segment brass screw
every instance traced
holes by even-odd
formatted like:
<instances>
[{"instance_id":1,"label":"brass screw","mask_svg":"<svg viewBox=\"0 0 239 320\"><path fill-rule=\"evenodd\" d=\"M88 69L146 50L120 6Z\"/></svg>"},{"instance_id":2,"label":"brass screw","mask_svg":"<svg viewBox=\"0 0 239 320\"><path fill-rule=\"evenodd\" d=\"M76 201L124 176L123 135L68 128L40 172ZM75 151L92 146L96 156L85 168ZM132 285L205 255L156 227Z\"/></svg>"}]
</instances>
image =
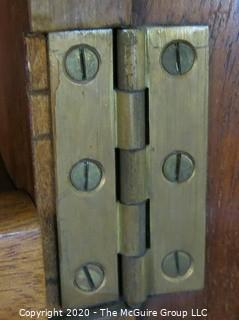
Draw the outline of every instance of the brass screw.
<instances>
[{"instance_id":1,"label":"brass screw","mask_svg":"<svg viewBox=\"0 0 239 320\"><path fill-rule=\"evenodd\" d=\"M88 292L92 292L97 290L102 284L104 280L104 272L101 266L97 265L99 264L88 263L80 267L80 269L76 272L75 277L75 284L80 290Z\"/></svg>"},{"instance_id":2,"label":"brass screw","mask_svg":"<svg viewBox=\"0 0 239 320\"><path fill-rule=\"evenodd\" d=\"M74 165L71 170L70 175L70 179L73 186L78 190L83 191L88 191L86 192L92 191L98 187L102 179L102 170L100 164L92 160L87 159L83 159Z\"/></svg>"},{"instance_id":3,"label":"brass screw","mask_svg":"<svg viewBox=\"0 0 239 320\"><path fill-rule=\"evenodd\" d=\"M188 72L192 67L194 63L195 59L195 51L193 47L188 43L184 41L174 41L169 44L164 50L162 56L162 64L165 70L169 73L173 75L182 75Z\"/></svg>"},{"instance_id":4,"label":"brass screw","mask_svg":"<svg viewBox=\"0 0 239 320\"><path fill-rule=\"evenodd\" d=\"M173 252L168 254L163 260L162 265L162 269L163 271L168 277L175 278L184 276L188 272L191 267L192 263L192 259L190 255L188 253L181 251L175 251Z\"/></svg>"},{"instance_id":5,"label":"brass screw","mask_svg":"<svg viewBox=\"0 0 239 320\"><path fill-rule=\"evenodd\" d=\"M176 152L171 154L166 158L166 159L163 165L163 173L166 179L171 182L181 183L187 180L193 175L194 169L194 163L191 157L185 153L181 152Z\"/></svg>"},{"instance_id":6,"label":"brass screw","mask_svg":"<svg viewBox=\"0 0 239 320\"><path fill-rule=\"evenodd\" d=\"M98 71L99 67L99 55L95 49L89 46L85 45L80 45L72 48L66 53L65 62L65 69L67 74L73 81L80 82L86 82L90 81L94 79Z\"/></svg>"}]
</instances>

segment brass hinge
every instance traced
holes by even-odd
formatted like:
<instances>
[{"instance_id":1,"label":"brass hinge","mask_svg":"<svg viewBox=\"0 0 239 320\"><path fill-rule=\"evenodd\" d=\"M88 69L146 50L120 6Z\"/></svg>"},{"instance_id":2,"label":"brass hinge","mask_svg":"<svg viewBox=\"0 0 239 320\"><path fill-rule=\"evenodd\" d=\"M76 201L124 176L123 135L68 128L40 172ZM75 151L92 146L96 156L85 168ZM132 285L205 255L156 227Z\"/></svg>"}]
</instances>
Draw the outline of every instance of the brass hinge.
<instances>
[{"instance_id":1,"label":"brass hinge","mask_svg":"<svg viewBox=\"0 0 239 320\"><path fill-rule=\"evenodd\" d=\"M56 188L62 298L63 305L68 307L97 305L122 298L129 305L139 305L150 295L170 292L202 289L204 281L207 150L208 43L208 27L192 27L157 27L138 29L122 29L114 33L110 30L87 30L53 33L49 34L49 56L52 110L54 133Z\"/></svg>"}]
</instances>

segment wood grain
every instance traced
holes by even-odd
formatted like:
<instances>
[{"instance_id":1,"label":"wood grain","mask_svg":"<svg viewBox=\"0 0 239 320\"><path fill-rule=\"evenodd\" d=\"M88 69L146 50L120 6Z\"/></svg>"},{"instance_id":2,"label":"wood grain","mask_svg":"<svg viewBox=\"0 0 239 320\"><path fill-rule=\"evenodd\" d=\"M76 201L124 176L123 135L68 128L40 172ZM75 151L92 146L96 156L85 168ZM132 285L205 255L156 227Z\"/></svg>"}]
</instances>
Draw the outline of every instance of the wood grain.
<instances>
[{"instance_id":1,"label":"wood grain","mask_svg":"<svg viewBox=\"0 0 239 320\"><path fill-rule=\"evenodd\" d=\"M54 180L53 175L54 171L53 166L53 160L52 141L43 137L38 138L40 139L33 142L34 171L35 179L36 202L38 214L40 218L43 237L44 260L45 266L45 271L47 287L47 299L49 306L55 306L59 305L59 288L58 269L57 246L55 207L55 199Z\"/></svg>"},{"instance_id":2,"label":"wood grain","mask_svg":"<svg viewBox=\"0 0 239 320\"><path fill-rule=\"evenodd\" d=\"M49 105L49 99L48 94L36 94L32 93L29 97L30 106L32 135L33 139L37 139L40 137L47 137L47 135L50 139L51 125L51 117Z\"/></svg>"},{"instance_id":3,"label":"wood grain","mask_svg":"<svg viewBox=\"0 0 239 320\"><path fill-rule=\"evenodd\" d=\"M238 31L239 9L237 0L224 1L220 0L120 0L111 1L105 0L84 1L78 0L68 0L67 15L60 17L56 9L57 21L54 27L54 16L52 12L47 13L48 7L40 8L42 1L38 0L32 0L35 5L35 12L44 14L31 18L37 22L32 26L33 30L47 30L48 26L52 30L56 28L81 28L90 27L161 24L179 25L200 24L209 24L210 30L210 86L208 191L208 219L206 288L202 292L171 295L164 295L153 298L147 307L158 308L165 307L172 309L209 307L209 320L237 320L239 312L238 298L239 292L239 274L238 270L239 260L238 224L239 204L239 175L238 170L239 156L238 143L239 133L238 94L238 78L239 66L237 59L239 48L239 36ZM31 173L31 154L29 144L29 138L26 101L24 90L24 49L21 41L22 31L27 29L26 8L25 1L11 0L1 0L0 22L1 20L0 37L1 43L5 45L0 50L1 75L0 98L0 112L1 122L0 147L9 171L19 187L23 187L33 193L33 181ZM43 184L44 188L41 198L44 203L44 194L53 188L53 183ZM72 27L68 17L76 17L76 23ZM76 10L70 11L70 4L74 1L77 5ZM43 164L39 166L39 176L41 172ZM44 206L51 206L51 201ZM39 183L38 190L42 188Z\"/></svg>"},{"instance_id":4,"label":"wood grain","mask_svg":"<svg viewBox=\"0 0 239 320\"><path fill-rule=\"evenodd\" d=\"M42 245L42 239L39 222L36 211L29 197L23 193L17 192L5 192L0 194L0 287L0 319L3 320L7 319L16 320L20 318L18 313L20 308L31 309L40 309L46 307L45 281L43 264Z\"/></svg>"},{"instance_id":5,"label":"wood grain","mask_svg":"<svg viewBox=\"0 0 239 320\"><path fill-rule=\"evenodd\" d=\"M26 54L28 73L29 80L28 84L30 92L31 91L46 90L48 87L47 57L46 42L44 35L33 36L29 36L25 38L26 46Z\"/></svg>"},{"instance_id":6,"label":"wood grain","mask_svg":"<svg viewBox=\"0 0 239 320\"><path fill-rule=\"evenodd\" d=\"M58 268L56 230L55 190L52 139L51 115L49 99L48 80L47 61L46 38L42 35L32 35L25 38L26 50L26 55L28 71L28 88L29 106L31 126L31 137L33 164L34 184L34 196L40 220L42 230L46 281L47 287L47 301L50 306L59 304L59 293Z\"/></svg>"},{"instance_id":7,"label":"wood grain","mask_svg":"<svg viewBox=\"0 0 239 320\"><path fill-rule=\"evenodd\" d=\"M69 29L101 27L128 25L131 18L131 12L132 0L66 0L29 0L31 26L32 32L45 31L51 31Z\"/></svg>"},{"instance_id":8,"label":"wood grain","mask_svg":"<svg viewBox=\"0 0 239 320\"><path fill-rule=\"evenodd\" d=\"M28 31L29 27L28 22L28 17L27 2L24 0L21 1L17 0L7 1L9 0L1 0L0 21L1 21L0 36L0 117L1 121L0 130L0 152L4 161L11 178L17 187L26 190L33 196L33 185L32 162L30 140L30 127L26 88L25 51L23 37L23 33Z\"/></svg>"}]
</instances>

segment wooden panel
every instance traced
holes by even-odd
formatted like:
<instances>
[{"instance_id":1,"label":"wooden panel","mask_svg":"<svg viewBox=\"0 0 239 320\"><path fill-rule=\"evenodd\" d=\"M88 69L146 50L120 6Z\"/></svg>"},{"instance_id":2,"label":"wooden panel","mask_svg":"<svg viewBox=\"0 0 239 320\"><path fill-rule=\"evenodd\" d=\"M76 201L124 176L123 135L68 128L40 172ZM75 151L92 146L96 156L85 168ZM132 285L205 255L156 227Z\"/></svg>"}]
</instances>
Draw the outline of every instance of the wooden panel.
<instances>
[{"instance_id":1,"label":"wooden panel","mask_svg":"<svg viewBox=\"0 0 239 320\"><path fill-rule=\"evenodd\" d=\"M0 192L9 191L10 191L14 190L14 186L7 172L6 171L5 165L2 159L0 154Z\"/></svg>"},{"instance_id":2,"label":"wooden panel","mask_svg":"<svg viewBox=\"0 0 239 320\"><path fill-rule=\"evenodd\" d=\"M34 139L38 139L40 135L41 137L45 136L46 137L50 135L51 129L51 117L49 105L49 99L47 94L38 94L34 95L34 92L33 94L29 96L30 105L31 113L32 135Z\"/></svg>"},{"instance_id":3,"label":"wooden panel","mask_svg":"<svg viewBox=\"0 0 239 320\"><path fill-rule=\"evenodd\" d=\"M135 25L150 24L174 24L178 25L199 24L209 24L210 30L210 101L209 124L209 170L208 193L208 220L207 273L206 288L203 292L172 295L164 295L159 298L154 298L147 306L160 308L165 306L170 309L178 309L196 307L209 307L209 320L237 319L239 311L238 300L239 288L239 275L238 270L239 258L238 225L239 191L238 174L239 152L237 147L239 135L238 96L238 78L239 66L236 60L239 52L238 31L239 9L237 0L224 1L220 0L157 0L107 1L103 0L85 1L75 0L77 4L76 12L79 19L74 27L90 27L127 25L131 23ZM20 40L21 34L27 23L23 21L26 14L24 1L12 0L14 1L2 0L0 14L2 26L0 30L0 38L4 48L0 50L2 76L0 92L0 117L5 120L1 122L0 143L8 169L18 182L18 186L26 186L30 192L33 184L29 168L30 156L27 134L27 124L25 108L25 99L23 87L23 48ZM53 28L54 24L50 14L36 16L38 23ZM41 197L43 203L48 190L52 190L52 185L43 183L45 192ZM57 28L69 28L67 24L61 25L61 17L58 18ZM46 12L45 8L36 8L40 12ZM20 21L23 28L18 27L16 21ZM19 153L19 144L21 148L21 157L16 157ZM43 6L42 1L32 0ZM75 16L67 10L67 16ZM45 206L52 206L50 200ZM91 12L87 7L92 3ZM69 4L73 0L68 0L65 5ZM20 14L13 15L16 10ZM15 55L20 55L15 59ZM39 175L41 170L39 165Z\"/></svg>"},{"instance_id":4,"label":"wooden panel","mask_svg":"<svg viewBox=\"0 0 239 320\"><path fill-rule=\"evenodd\" d=\"M41 35L29 37L25 39L26 43L27 55L27 62L29 82L28 84L29 90L33 91L44 90L48 88L47 65L46 45L44 36Z\"/></svg>"},{"instance_id":5,"label":"wooden panel","mask_svg":"<svg viewBox=\"0 0 239 320\"><path fill-rule=\"evenodd\" d=\"M28 20L27 1L23 0L1 0L0 21L1 21L0 36L0 117L1 121L0 130L0 150L7 169L13 181L17 187L26 190L33 196L33 186L32 163L31 153L28 108L26 90L25 51L23 37L23 32L28 32Z\"/></svg>"},{"instance_id":6,"label":"wooden panel","mask_svg":"<svg viewBox=\"0 0 239 320\"><path fill-rule=\"evenodd\" d=\"M201 24L208 24L212 27L220 26L220 30L224 30L223 27L228 26L232 23L233 12L237 11L237 0L224 1L222 0L202 0L198 1L190 0L170 0L166 1L162 0L133 0L132 9L132 23L136 25L147 24L179 24L184 25L200 23ZM219 29L215 29L214 32L219 33ZM215 25L212 23L215 22Z\"/></svg>"},{"instance_id":7,"label":"wooden panel","mask_svg":"<svg viewBox=\"0 0 239 320\"><path fill-rule=\"evenodd\" d=\"M88 28L99 27L128 25L130 23L131 15L131 10L132 0L66 0L29 0L29 4L31 17L31 23L32 31L48 31L81 28Z\"/></svg>"},{"instance_id":8,"label":"wooden panel","mask_svg":"<svg viewBox=\"0 0 239 320\"><path fill-rule=\"evenodd\" d=\"M16 320L20 318L18 313L20 308L31 309L46 308L45 283L42 250L42 240L39 223L36 211L29 197L21 192L0 193L0 262L0 319L7 319Z\"/></svg>"},{"instance_id":9,"label":"wooden panel","mask_svg":"<svg viewBox=\"0 0 239 320\"><path fill-rule=\"evenodd\" d=\"M34 174L34 192L36 205L40 220L43 236L44 259L45 265L45 270L47 286L47 299L49 305L59 305L58 271L57 262L56 227L54 177L52 140L51 117L50 106L49 102L47 62L46 45L46 40L44 36L40 35L25 37L29 80L28 89L30 117L31 121L31 136Z\"/></svg>"},{"instance_id":10,"label":"wooden panel","mask_svg":"<svg viewBox=\"0 0 239 320\"><path fill-rule=\"evenodd\" d=\"M210 96L209 115L209 151L208 158L209 162L208 175L208 201L206 287L203 291L192 293L163 295L152 299L145 307L161 310L160 309L165 307L170 310L178 310L196 308L208 308L208 320L238 319L239 309L238 299L239 291L239 274L238 270L239 260L239 243L238 239L239 221L239 176L238 172L239 154L238 141L239 137L238 84L239 64L237 63L239 48L239 35L238 30L239 12L238 1L206 0L199 1L189 0L140 0L135 2L134 8L134 24L167 24L184 25L201 23L209 24L210 34L210 85L209 92Z\"/></svg>"}]
</instances>

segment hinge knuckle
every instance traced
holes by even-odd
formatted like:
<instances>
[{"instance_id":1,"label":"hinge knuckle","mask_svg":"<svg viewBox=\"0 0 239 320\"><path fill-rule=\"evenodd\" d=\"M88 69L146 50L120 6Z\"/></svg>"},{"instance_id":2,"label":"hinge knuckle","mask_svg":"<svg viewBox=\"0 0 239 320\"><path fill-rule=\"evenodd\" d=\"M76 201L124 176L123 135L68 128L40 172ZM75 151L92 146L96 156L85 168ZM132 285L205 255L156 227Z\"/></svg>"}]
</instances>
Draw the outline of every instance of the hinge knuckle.
<instances>
[{"instance_id":1,"label":"hinge knuckle","mask_svg":"<svg viewBox=\"0 0 239 320\"><path fill-rule=\"evenodd\" d=\"M147 278L145 275L147 274L146 261L145 257L128 257L122 256L122 264L123 274L122 278L123 286L123 296L128 305L132 306L136 306L142 304L147 298L148 293L147 284Z\"/></svg>"},{"instance_id":2,"label":"hinge knuckle","mask_svg":"<svg viewBox=\"0 0 239 320\"><path fill-rule=\"evenodd\" d=\"M146 250L146 227L145 229L146 221L146 202L136 205L127 206L122 204L120 206L120 242L121 248L120 253L126 256L138 257L144 255Z\"/></svg>"},{"instance_id":3,"label":"hinge knuckle","mask_svg":"<svg viewBox=\"0 0 239 320\"><path fill-rule=\"evenodd\" d=\"M118 84L118 89L130 91L141 90L145 88L145 30L130 29L132 30L119 30L117 34L117 56L118 78L117 76Z\"/></svg>"},{"instance_id":4,"label":"hinge knuckle","mask_svg":"<svg viewBox=\"0 0 239 320\"><path fill-rule=\"evenodd\" d=\"M120 193L120 199L122 203L130 205L140 203L147 199L147 169L146 152L146 148L141 150L131 151L120 150L120 184L121 188Z\"/></svg>"},{"instance_id":5,"label":"hinge knuckle","mask_svg":"<svg viewBox=\"0 0 239 320\"><path fill-rule=\"evenodd\" d=\"M141 30L119 30L117 36L117 52L118 56L117 63L117 81L118 86L117 91L117 130L118 142L120 166L120 247L122 256L123 288L123 293L125 300L129 305L134 306L143 302L147 297L147 293L145 279L145 266L144 257L147 251L146 244L146 202L148 197L147 168L146 133L146 99L145 76L145 31Z\"/></svg>"},{"instance_id":6,"label":"hinge knuckle","mask_svg":"<svg viewBox=\"0 0 239 320\"><path fill-rule=\"evenodd\" d=\"M117 105L118 127L118 147L122 149L128 150L137 149L141 149L145 147L145 91L131 92L117 91Z\"/></svg>"}]
</instances>

